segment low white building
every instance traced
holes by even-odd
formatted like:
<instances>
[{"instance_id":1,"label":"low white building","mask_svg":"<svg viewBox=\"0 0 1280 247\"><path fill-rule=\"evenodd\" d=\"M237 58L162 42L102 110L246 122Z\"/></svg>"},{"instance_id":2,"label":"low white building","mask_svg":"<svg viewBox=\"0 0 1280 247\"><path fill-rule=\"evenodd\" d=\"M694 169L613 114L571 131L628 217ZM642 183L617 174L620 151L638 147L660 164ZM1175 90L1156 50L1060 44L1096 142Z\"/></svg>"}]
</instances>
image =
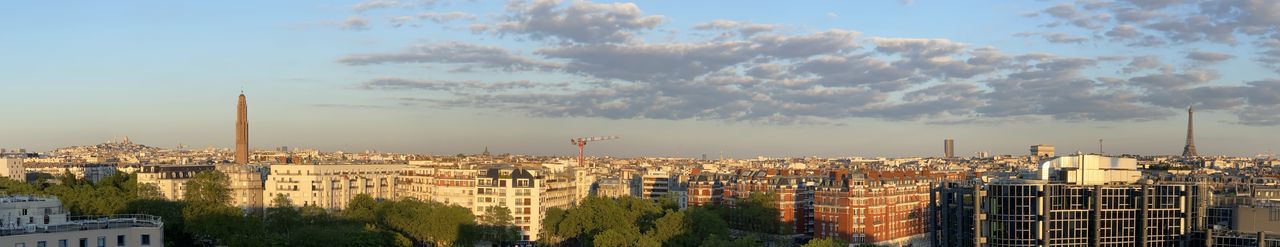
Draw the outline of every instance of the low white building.
<instances>
[{"instance_id":1,"label":"low white building","mask_svg":"<svg viewBox=\"0 0 1280 247\"><path fill-rule=\"evenodd\" d=\"M72 246L163 246L163 223L160 217L145 215L83 216L69 216L57 198L51 197L17 196L0 197L0 246L31 247Z\"/></svg>"}]
</instances>

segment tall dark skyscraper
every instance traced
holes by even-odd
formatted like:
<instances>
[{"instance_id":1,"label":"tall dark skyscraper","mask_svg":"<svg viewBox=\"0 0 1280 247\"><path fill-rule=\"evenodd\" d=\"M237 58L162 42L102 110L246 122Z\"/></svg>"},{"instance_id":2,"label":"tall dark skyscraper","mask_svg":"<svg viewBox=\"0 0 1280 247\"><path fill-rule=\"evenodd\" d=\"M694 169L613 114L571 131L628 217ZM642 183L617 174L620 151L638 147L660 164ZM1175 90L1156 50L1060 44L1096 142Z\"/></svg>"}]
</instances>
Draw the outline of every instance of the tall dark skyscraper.
<instances>
[{"instance_id":1,"label":"tall dark skyscraper","mask_svg":"<svg viewBox=\"0 0 1280 247\"><path fill-rule=\"evenodd\" d=\"M954 140L952 139L945 139L944 142L944 152L945 158L954 158Z\"/></svg>"},{"instance_id":2,"label":"tall dark skyscraper","mask_svg":"<svg viewBox=\"0 0 1280 247\"><path fill-rule=\"evenodd\" d=\"M237 109L236 132L236 140L235 163L238 164L247 164L249 160L248 132L247 111L247 107L246 98L243 92L239 95Z\"/></svg>"},{"instance_id":3,"label":"tall dark skyscraper","mask_svg":"<svg viewBox=\"0 0 1280 247\"><path fill-rule=\"evenodd\" d=\"M1198 156L1195 147L1194 143L1193 126L1193 106L1189 106L1188 111L1188 123L1187 128L1186 141L1182 155L1182 156L1187 157L1191 157Z\"/></svg>"}]
</instances>

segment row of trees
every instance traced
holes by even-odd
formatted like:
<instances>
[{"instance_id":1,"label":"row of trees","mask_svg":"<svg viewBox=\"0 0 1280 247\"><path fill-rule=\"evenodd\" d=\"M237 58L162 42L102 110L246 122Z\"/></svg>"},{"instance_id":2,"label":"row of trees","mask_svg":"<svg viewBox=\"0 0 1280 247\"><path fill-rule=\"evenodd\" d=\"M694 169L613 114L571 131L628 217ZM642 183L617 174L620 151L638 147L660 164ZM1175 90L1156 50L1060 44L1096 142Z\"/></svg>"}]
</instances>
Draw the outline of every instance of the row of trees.
<instances>
[{"instance_id":1,"label":"row of trees","mask_svg":"<svg viewBox=\"0 0 1280 247\"><path fill-rule=\"evenodd\" d=\"M134 175L122 173L92 183L67 174L52 179L42 178L33 183L0 179L0 194L15 195L50 195L58 197L73 215L147 214L161 216L165 223L165 246L413 246L417 244L428 244L438 246L468 245L486 240L514 242L519 237L511 224L510 211L504 208L494 208L484 215L479 223L468 208L414 200L377 201L365 195L355 197L346 209L334 214L316 206L295 207L287 198L280 196L273 198L273 207L249 213L230 205L231 195L228 176L216 171L207 171L195 175L186 185L182 201L166 201L154 187L139 186Z\"/></svg>"},{"instance_id":2,"label":"row of trees","mask_svg":"<svg viewBox=\"0 0 1280 247\"><path fill-rule=\"evenodd\" d=\"M165 244L171 246L205 245L248 246L412 246L416 245L451 246L482 244L511 245L520 240L519 229L515 227L510 209L490 206L477 218L468 208L429 201L405 200L376 200L366 195L356 196L343 211L330 212L315 206L297 207L283 195L272 198L274 206L263 211L248 213L229 205L232 198L228 176L216 171L197 173L187 184L182 201L166 201L156 188L138 184L134 175L119 173L95 183L79 180L68 174L31 183L0 179L0 193L54 195L62 200L64 207L76 215L147 214L161 216L165 222ZM538 244L548 246L731 246L790 246L793 225L780 221L774 194L755 193L736 201L734 207L710 206L681 209L672 197L656 201L631 197L613 198L590 197L569 209L547 208ZM832 239L811 240L806 246L843 246L847 245Z\"/></svg>"},{"instance_id":3,"label":"row of trees","mask_svg":"<svg viewBox=\"0 0 1280 247\"><path fill-rule=\"evenodd\" d=\"M736 201L734 207L715 206L691 207L683 210L669 198L663 198L657 202L633 197L611 198L589 197L578 205L565 210L547 209L539 244L552 246L592 246L601 247L624 246L759 246L763 245L778 246L792 246L792 239L787 236L793 231L793 225L780 221L775 194L753 193L747 197ZM844 246L840 241L828 239L811 241L809 246Z\"/></svg>"}]
</instances>

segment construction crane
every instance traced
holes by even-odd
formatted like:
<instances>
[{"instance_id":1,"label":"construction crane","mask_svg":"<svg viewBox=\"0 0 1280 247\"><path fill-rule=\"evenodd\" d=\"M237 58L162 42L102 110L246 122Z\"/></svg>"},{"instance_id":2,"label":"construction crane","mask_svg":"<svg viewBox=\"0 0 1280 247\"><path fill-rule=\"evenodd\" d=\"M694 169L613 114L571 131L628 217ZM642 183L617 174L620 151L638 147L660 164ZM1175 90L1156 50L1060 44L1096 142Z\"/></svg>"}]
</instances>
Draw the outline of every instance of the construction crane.
<instances>
[{"instance_id":1,"label":"construction crane","mask_svg":"<svg viewBox=\"0 0 1280 247\"><path fill-rule=\"evenodd\" d=\"M579 166L584 166L584 151L585 145L589 142L619 139L619 137L615 136L606 136L604 137L594 137L576 138L570 139L571 144L577 146L579 152L578 156Z\"/></svg>"}]
</instances>

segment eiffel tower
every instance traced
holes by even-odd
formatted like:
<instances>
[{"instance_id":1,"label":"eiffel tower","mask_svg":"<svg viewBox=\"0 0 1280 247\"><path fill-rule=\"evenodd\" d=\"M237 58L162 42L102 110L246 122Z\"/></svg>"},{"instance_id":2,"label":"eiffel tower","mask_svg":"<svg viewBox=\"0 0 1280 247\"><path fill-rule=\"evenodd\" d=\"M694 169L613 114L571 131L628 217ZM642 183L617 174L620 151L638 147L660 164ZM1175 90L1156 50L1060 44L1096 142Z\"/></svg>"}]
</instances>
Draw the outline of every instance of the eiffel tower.
<instances>
[{"instance_id":1,"label":"eiffel tower","mask_svg":"<svg viewBox=\"0 0 1280 247\"><path fill-rule=\"evenodd\" d=\"M1184 157L1193 157L1198 156L1195 147L1194 143L1193 128L1193 106L1189 106L1188 111L1188 123L1187 128L1186 143L1182 155Z\"/></svg>"}]
</instances>

